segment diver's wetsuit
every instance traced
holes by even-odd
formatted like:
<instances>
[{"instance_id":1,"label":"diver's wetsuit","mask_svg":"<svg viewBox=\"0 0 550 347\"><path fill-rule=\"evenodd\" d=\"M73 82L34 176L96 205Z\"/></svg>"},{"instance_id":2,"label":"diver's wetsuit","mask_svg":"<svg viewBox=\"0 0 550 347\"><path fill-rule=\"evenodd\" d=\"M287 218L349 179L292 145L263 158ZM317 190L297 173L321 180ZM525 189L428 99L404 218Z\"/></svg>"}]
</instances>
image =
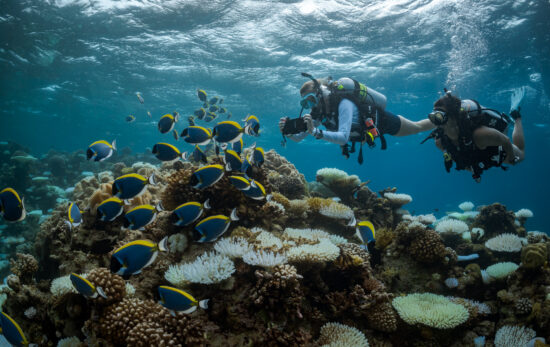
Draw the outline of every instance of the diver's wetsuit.
<instances>
[{"instance_id":1,"label":"diver's wetsuit","mask_svg":"<svg viewBox=\"0 0 550 347\"><path fill-rule=\"evenodd\" d=\"M348 144L352 123L358 124L359 120L359 111L356 105L348 99L343 98L338 105L338 131L323 131L323 139L329 142L341 145ZM397 115L385 110L379 113L378 130L383 134L395 135L399 132L401 125L401 119ZM307 136L307 132L303 132L295 135L287 136L292 140L298 142L305 138ZM317 127L322 124L318 120L314 120L314 126Z\"/></svg>"}]
</instances>

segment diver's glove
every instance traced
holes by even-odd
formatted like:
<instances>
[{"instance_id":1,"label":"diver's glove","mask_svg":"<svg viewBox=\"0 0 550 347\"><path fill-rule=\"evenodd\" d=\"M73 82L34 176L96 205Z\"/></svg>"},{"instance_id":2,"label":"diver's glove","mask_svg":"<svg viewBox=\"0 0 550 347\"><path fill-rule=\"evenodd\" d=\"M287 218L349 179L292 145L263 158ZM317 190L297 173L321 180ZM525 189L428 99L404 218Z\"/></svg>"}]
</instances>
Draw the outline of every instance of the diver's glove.
<instances>
[{"instance_id":1,"label":"diver's glove","mask_svg":"<svg viewBox=\"0 0 550 347\"><path fill-rule=\"evenodd\" d=\"M518 108L511 111L510 115L514 121L518 119L519 118L521 118L521 114L520 113L521 107L518 106Z\"/></svg>"}]
</instances>

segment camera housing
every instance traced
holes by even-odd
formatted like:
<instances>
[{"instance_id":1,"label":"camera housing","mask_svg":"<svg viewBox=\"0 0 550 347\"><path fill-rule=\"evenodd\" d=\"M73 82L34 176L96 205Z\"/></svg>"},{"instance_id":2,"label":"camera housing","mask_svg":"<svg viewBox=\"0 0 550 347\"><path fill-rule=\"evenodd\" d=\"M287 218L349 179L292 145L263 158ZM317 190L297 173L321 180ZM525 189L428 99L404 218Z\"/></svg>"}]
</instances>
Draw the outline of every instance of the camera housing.
<instances>
[{"instance_id":1,"label":"camera housing","mask_svg":"<svg viewBox=\"0 0 550 347\"><path fill-rule=\"evenodd\" d=\"M292 135L300 133L307 131L307 127L306 123L302 117L298 117L300 118L291 119L287 119L283 128L283 135Z\"/></svg>"}]
</instances>

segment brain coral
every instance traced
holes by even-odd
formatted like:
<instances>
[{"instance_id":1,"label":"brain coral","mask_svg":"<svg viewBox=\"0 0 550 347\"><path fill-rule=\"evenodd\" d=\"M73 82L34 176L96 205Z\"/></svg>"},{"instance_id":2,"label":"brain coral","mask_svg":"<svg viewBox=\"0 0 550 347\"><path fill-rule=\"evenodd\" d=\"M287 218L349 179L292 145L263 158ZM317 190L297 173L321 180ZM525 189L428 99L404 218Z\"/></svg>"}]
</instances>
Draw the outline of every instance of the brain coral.
<instances>
[{"instance_id":1,"label":"brain coral","mask_svg":"<svg viewBox=\"0 0 550 347\"><path fill-rule=\"evenodd\" d=\"M420 323L434 328L443 329L451 329L465 322L469 316L467 309L461 305L453 303L448 299L443 296L429 293L416 293L406 295L408 296L393 298L392 305L397 311L400 317L407 323L412 325Z\"/></svg>"},{"instance_id":2,"label":"brain coral","mask_svg":"<svg viewBox=\"0 0 550 347\"><path fill-rule=\"evenodd\" d=\"M509 233L505 233L492 238L485 242L485 246L491 250L501 252L518 252L522 249L522 244L521 240L517 235Z\"/></svg>"},{"instance_id":3,"label":"brain coral","mask_svg":"<svg viewBox=\"0 0 550 347\"><path fill-rule=\"evenodd\" d=\"M534 244L530 244L523 247L521 254L521 258L522 266L526 268L532 268L530 269L538 268L542 267L548 259L548 252L547 247L545 243L536 243Z\"/></svg>"},{"instance_id":4,"label":"brain coral","mask_svg":"<svg viewBox=\"0 0 550 347\"><path fill-rule=\"evenodd\" d=\"M368 341L363 333L356 328L333 322L329 322L322 327L320 337L316 344L322 347L342 347L346 346L363 347L368 347L369 345Z\"/></svg>"}]
</instances>

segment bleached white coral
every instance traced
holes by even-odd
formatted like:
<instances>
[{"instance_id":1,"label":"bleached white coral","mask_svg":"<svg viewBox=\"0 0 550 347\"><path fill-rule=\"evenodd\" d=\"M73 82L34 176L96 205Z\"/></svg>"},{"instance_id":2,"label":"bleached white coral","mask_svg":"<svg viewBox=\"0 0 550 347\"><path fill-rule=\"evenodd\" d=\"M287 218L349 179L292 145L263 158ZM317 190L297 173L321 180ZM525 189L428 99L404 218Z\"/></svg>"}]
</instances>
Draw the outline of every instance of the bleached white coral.
<instances>
[{"instance_id":1,"label":"bleached white coral","mask_svg":"<svg viewBox=\"0 0 550 347\"><path fill-rule=\"evenodd\" d=\"M417 293L399 297L393 299L392 304L402 319L410 325L414 325L420 323L434 328L443 329L451 329L465 322L469 316L468 310L463 306L452 302L447 298L443 296L430 293Z\"/></svg>"},{"instance_id":2,"label":"bleached white coral","mask_svg":"<svg viewBox=\"0 0 550 347\"><path fill-rule=\"evenodd\" d=\"M475 205L470 201L465 201L458 205L459 209L465 212L466 211L472 211Z\"/></svg>"},{"instance_id":3,"label":"bleached white coral","mask_svg":"<svg viewBox=\"0 0 550 347\"><path fill-rule=\"evenodd\" d=\"M347 239L338 235L332 234L330 234L329 239L333 244L338 245L348 243Z\"/></svg>"},{"instance_id":4,"label":"bleached white coral","mask_svg":"<svg viewBox=\"0 0 550 347\"><path fill-rule=\"evenodd\" d=\"M506 277L513 272L520 266L512 262L500 262L487 267L486 271L489 276L496 279L501 279Z\"/></svg>"},{"instance_id":5,"label":"bleached white coral","mask_svg":"<svg viewBox=\"0 0 550 347\"><path fill-rule=\"evenodd\" d=\"M505 233L492 238L485 242L485 246L491 250L501 252L517 252L521 251L522 245L521 239L517 235L509 233Z\"/></svg>"},{"instance_id":6,"label":"bleached white coral","mask_svg":"<svg viewBox=\"0 0 550 347\"><path fill-rule=\"evenodd\" d=\"M260 227L252 227L254 228L250 229L250 232L254 234L260 233L266 231L266 230Z\"/></svg>"},{"instance_id":7,"label":"bleached white coral","mask_svg":"<svg viewBox=\"0 0 550 347\"><path fill-rule=\"evenodd\" d=\"M276 253L269 251L257 250L259 251L250 251L243 255L242 259L246 263L250 265L256 266L260 266L266 268L270 268L282 264L286 263L287 259L284 255Z\"/></svg>"},{"instance_id":8,"label":"bleached white coral","mask_svg":"<svg viewBox=\"0 0 550 347\"><path fill-rule=\"evenodd\" d=\"M312 241L316 241L322 238L329 238L330 234L322 230L318 229L306 229L286 228L282 234L286 237L295 240L304 239Z\"/></svg>"},{"instance_id":9,"label":"bleached white coral","mask_svg":"<svg viewBox=\"0 0 550 347\"><path fill-rule=\"evenodd\" d=\"M184 287L188 282L185 278L183 271L183 265L181 264L178 264L174 265L170 265L164 275L165 279L169 282L177 287Z\"/></svg>"},{"instance_id":10,"label":"bleached white coral","mask_svg":"<svg viewBox=\"0 0 550 347\"><path fill-rule=\"evenodd\" d=\"M477 301L465 298L455 297L450 296L452 297L446 297L450 300L455 303L460 304L464 306L464 304L474 307L477 309L477 314L484 315L486 315L491 314L491 310L489 306L487 304ZM468 309L467 305L466 308Z\"/></svg>"},{"instance_id":11,"label":"bleached white coral","mask_svg":"<svg viewBox=\"0 0 550 347\"><path fill-rule=\"evenodd\" d=\"M525 327L505 325L500 328L497 332L495 336L495 342L494 340L495 347L509 347L526 346L528 342L536 336L536 332L529 328Z\"/></svg>"},{"instance_id":12,"label":"bleached white coral","mask_svg":"<svg viewBox=\"0 0 550 347\"><path fill-rule=\"evenodd\" d=\"M459 283L457 278L451 277L452 278L447 278L444 282L447 287L451 289L454 288L458 287L458 285Z\"/></svg>"},{"instance_id":13,"label":"bleached white coral","mask_svg":"<svg viewBox=\"0 0 550 347\"><path fill-rule=\"evenodd\" d=\"M168 247L170 252L173 253L179 252L180 253L184 252L187 247L188 243L187 237L186 235L182 233L178 233L178 234L171 235L168 239Z\"/></svg>"},{"instance_id":14,"label":"bleached white coral","mask_svg":"<svg viewBox=\"0 0 550 347\"><path fill-rule=\"evenodd\" d=\"M440 233L450 233L461 234L469 230L469 228L467 224L461 221L453 219L445 219L438 222L435 230Z\"/></svg>"},{"instance_id":15,"label":"bleached white coral","mask_svg":"<svg viewBox=\"0 0 550 347\"><path fill-rule=\"evenodd\" d=\"M316 177L317 181L322 182L327 185L329 185L334 181L346 179L350 186L356 186L361 183L359 177L355 175L349 175L344 171L339 169L333 168L321 168L316 173Z\"/></svg>"},{"instance_id":16,"label":"bleached white coral","mask_svg":"<svg viewBox=\"0 0 550 347\"><path fill-rule=\"evenodd\" d=\"M131 283L127 282L126 281L125 288L126 296L134 296L136 291L134 286Z\"/></svg>"},{"instance_id":17,"label":"bleached white coral","mask_svg":"<svg viewBox=\"0 0 550 347\"><path fill-rule=\"evenodd\" d=\"M182 264L181 272L183 273L183 278L188 281L193 283L210 284L217 283L230 277L236 270L233 262L229 257L213 252L208 252L196 258L194 262Z\"/></svg>"},{"instance_id":18,"label":"bleached white coral","mask_svg":"<svg viewBox=\"0 0 550 347\"><path fill-rule=\"evenodd\" d=\"M337 202L331 202L329 205L323 206L319 209L319 213L327 217L336 219L340 219L351 220L355 217L352 209L345 205Z\"/></svg>"},{"instance_id":19,"label":"bleached white coral","mask_svg":"<svg viewBox=\"0 0 550 347\"><path fill-rule=\"evenodd\" d=\"M320 337L317 344L323 347L369 347L368 341L364 334L356 328L333 322L329 322L322 327L320 333Z\"/></svg>"},{"instance_id":20,"label":"bleached white coral","mask_svg":"<svg viewBox=\"0 0 550 347\"><path fill-rule=\"evenodd\" d=\"M70 279L70 275L66 275L55 279L51 282L50 291L54 296L59 297L57 296L62 296L69 293L78 293L74 287Z\"/></svg>"},{"instance_id":21,"label":"bleached white coral","mask_svg":"<svg viewBox=\"0 0 550 347\"><path fill-rule=\"evenodd\" d=\"M415 217L417 217L417 221L421 223L426 225L430 225L436 222L436 218L434 214L426 214L424 215L419 215Z\"/></svg>"},{"instance_id":22,"label":"bleached white coral","mask_svg":"<svg viewBox=\"0 0 550 347\"><path fill-rule=\"evenodd\" d=\"M263 231L257 236L256 237L256 241L260 242L260 247L263 248L274 248L278 250L282 248L283 244L281 240L277 237L271 233L267 231Z\"/></svg>"},{"instance_id":23,"label":"bleached white coral","mask_svg":"<svg viewBox=\"0 0 550 347\"><path fill-rule=\"evenodd\" d=\"M322 262L333 261L339 256L340 252L340 248L333 244L330 240L326 239L320 239L319 243L314 245L310 245L306 244L299 246L290 248L287 252L287 257L290 262Z\"/></svg>"},{"instance_id":24,"label":"bleached white coral","mask_svg":"<svg viewBox=\"0 0 550 347\"><path fill-rule=\"evenodd\" d=\"M36 315L37 311L35 307L32 306L30 307L24 311L24 315L29 319L31 319Z\"/></svg>"},{"instance_id":25,"label":"bleached white coral","mask_svg":"<svg viewBox=\"0 0 550 347\"><path fill-rule=\"evenodd\" d=\"M523 208L525 209L521 209L516 212L515 213L515 217L519 219L524 219L531 218L533 217L533 213L531 210L527 209Z\"/></svg>"},{"instance_id":26,"label":"bleached white coral","mask_svg":"<svg viewBox=\"0 0 550 347\"><path fill-rule=\"evenodd\" d=\"M218 241L214 244L214 249L219 253L227 256L233 259L242 257L246 253L250 250L250 246L246 239L239 237L226 237L228 238L223 238Z\"/></svg>"},{"instance_id":27,"label":"bleached white coral","mask_svg":"<svg viewBox=\"0 0 550 347\"><path fill-rule=\"evenodd\" d=\"M472 227L471 233L474 239L481 239L484 235L484 229L478 227L474 227L473 229Z\"/></svg>"},{"instance_id":28,"label":"bleached white coral","mask_svg":"<svg viewBox=\"0 0 550 347\"><path fill-rule=\"evenodd\" d=\"M61 339L58 342L57 347L76 347L80 346L82 342L80 341L78 337L76 337L72 336L74 337L69 337Z\"/></svg>"},{"instance_id":29,"label":"bleached white coral","mask_svg":"<svg viewBox=\"0 0 550 347\"><path fill-rule=\"evenodd\" d=\"M281 212L284 213L285 211L285 209L283 205L273 200L266 202L266 205L275 207L276 208Z\"/></svg>"},{"instance_id":30,"label":"bleached white coral","mask_svg":"<svg viewBox=\"0 0 550 347\"><path fill-rule=\"evenodd\" d=\"M384 192L384 197L390 201L394 206L402 206L411 202L412 202L412 198L410 195L406 194L402 194L387 192L385 194Z\"/></svg>"}]
</instances>

